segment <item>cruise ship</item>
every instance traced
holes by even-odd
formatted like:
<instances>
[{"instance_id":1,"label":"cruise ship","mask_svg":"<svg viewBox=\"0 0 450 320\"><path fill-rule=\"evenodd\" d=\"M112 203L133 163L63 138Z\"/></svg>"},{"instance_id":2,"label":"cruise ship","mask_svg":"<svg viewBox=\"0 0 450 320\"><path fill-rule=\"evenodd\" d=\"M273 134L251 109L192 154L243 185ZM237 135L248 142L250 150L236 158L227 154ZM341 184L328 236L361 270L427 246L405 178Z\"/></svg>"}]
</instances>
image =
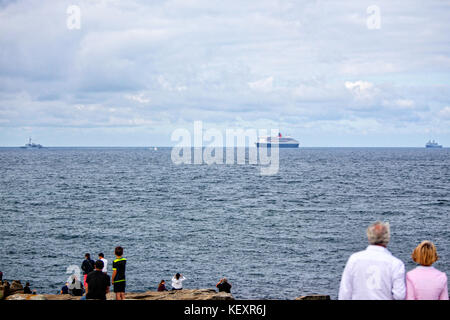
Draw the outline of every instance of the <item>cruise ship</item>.
<instances>
[{"instance_id":1,"label":"cruise ship","mask_svg":"<svg viewBox=\"0 0 450 320\"><path fill-rule=\"evenodd\" d=\"M29 142L20 148L27 149L39 149L44 147L40 144L32 143L31 138L30 136L29 141Z\"/></svg>"},{"instance_id":2,"label":"cruise ship","mask_svg":"<svg viewBox=\"0 0 450 320\"><path fill-rule=\"evenodd\" d=\"M432 140L431 142L431 140L427 142L425 146L427 148L442 148L442 145L440 145L436 142L434 141L436 140Z\"/></svg>"},{"instance_id":3,"label":"cruise ship","mask_svg":"<svg viewBox=\"0 0 450 320\"><path fill-rule=\"evenodd\" d=\"M280 132L277 137L260 137L256 143L256 147L266 147L270 148L272 145L277 146L280 148L298 148L299 146L299 142L293 138L288 136L284 137L283 138Z\"/></svg>"}]
</instances>

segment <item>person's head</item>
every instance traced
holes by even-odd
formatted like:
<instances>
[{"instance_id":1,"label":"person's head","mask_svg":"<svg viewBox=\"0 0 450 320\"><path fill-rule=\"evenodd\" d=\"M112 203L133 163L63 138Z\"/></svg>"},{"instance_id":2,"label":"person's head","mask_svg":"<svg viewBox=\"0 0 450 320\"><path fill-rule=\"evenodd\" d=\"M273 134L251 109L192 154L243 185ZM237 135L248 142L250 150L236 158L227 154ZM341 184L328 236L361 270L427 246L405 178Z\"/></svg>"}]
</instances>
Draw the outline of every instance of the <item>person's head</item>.
<instances>
[{"instance_id":1,"label":"person's head","mask_svg":"<svg viewBox=\"0 0 450 320\"><path fill-rule=\"evenodd\" d=\"M158 285L164 285L165 284L165 280L161 280L160 284Z\"/></svg>"},{"instance_id":2,"label":"person's head","mask_svg":"<svg viewBox=\"0 0 450 320\"><path fill-rule=\"evenodd\" d=\"M90 253L86 253L85 256L86 259L90 259Z\"/></svg>"},{"instance_id":3,"label":"person's head","mask_svg":"<svg viewBox=\"0 0 450 320\"><path fill-rule=\"evenodd\" d=\"M221 280L224 282L228 282L227 278L225 277Z\"/></svg>"},{"instance_id":4,"label":"person's head","mask_svg":"<svg viewBox=\"0 0 450 320\"><path fill-rule=\"evenodd\" d=\"M390 239L390 227L388 222L384 222L378 221L369 226L367 229L367 234L368 240L371 245L377 245L385 247L387 247L388 244Z\"/></svg>"},{"instance_id":5,"label":"person's head","mask_svg":"<svg viewBox=\"0 0 450 320\"><path fill-rule=\"evenodd\" d=\"M103 253L99 253L98 255L99 259L100 259L104 258L104 254Z\"/></svg>"},{"instance_id":6,"label":"person's head","mask_svg":"<svg viewBox=\"0 0 450 320\"><path fill-rule=\"evenodd\" d=\"M119 257L123 255L123 248L121 246L117 246L115 249L115 255Z\"/></svg>"},{"instance_id":7,"label":"person's head","mask_svg":"<svg viewBox=\"0 0 450 320\"><path fill-rule=\"evenodd\" d=\"M180 277L180 273L176 273L175 278L178 280Z\"/></svg>"},{"instance_id":8,"label":"person's head","mask_svg":"<svg viewBox=\"0 0 450 320\"><path fill-rule=\"evenodd\" d=\"M425 240L427 241L422 241L414 250L412 254L412 257L413 261L423 266L430 266L439 259L435 245L430 241Z\"/></svg>"},{"instance_id":9,"label":"person's head","mask_svg":"<svg viewBox=\"0 0 450 320\"><path fill-rule=\"evenodd\" d=\"M26 286L29 287L30 285L30 283L28 282L26 282Z\"/></svg>"},{"instance_id":10,"label":"person's head","mask_svg":"<svg viewBox=\"0 0 450 320\"><path fill-rule=\"evenodd\" d=\"M103 270L104 264L102 260L97 260L95 263L95 268L96 270L100 270L101 272L102 268Z\"/></svg>"}]
</instances>

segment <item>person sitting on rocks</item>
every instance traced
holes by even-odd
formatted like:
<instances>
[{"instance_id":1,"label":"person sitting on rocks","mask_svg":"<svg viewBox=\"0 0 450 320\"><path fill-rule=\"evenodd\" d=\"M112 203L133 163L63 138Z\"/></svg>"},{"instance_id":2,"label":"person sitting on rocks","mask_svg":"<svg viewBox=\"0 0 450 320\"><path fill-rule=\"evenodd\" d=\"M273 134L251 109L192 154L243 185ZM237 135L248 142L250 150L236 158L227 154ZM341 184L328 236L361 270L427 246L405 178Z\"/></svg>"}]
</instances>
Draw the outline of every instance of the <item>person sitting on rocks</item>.
<instances>
[{"instance_id":1,"label":"person sitting on rocks","mask_svg":"<svg viewBox=\"0 0 450 320\"><path fill-rule=\"evenodd\" d=\"M69 283L65 283L65 284L60 291L60 294L69 294Z\"/></svg>"},{"instance_id":2,"label":"person sitting on rocks","mask_svg":"<svg viewBox=\"0 0 450 320\"><path fill-rule=\"evenodd\" d=\"M23 290L24 290L24 294L31 294L33 293L31 289L30 288L30 283L28 282L26 282L26 284Z\"/></svg>"},{"instance_id":3,"label":"person sitting on rocks","mask_svg":"<svg viewBox=\"0 0 450 320\"><path fill-rule=\"evenodd\" d=\"M220 279L220 280L216 285L216 286L219 290L219 292L222 292L231 293L231 289L232 285L228 282L227 278L223 277L225 278Z\"/></svg>"},{"instance_id":4,"label":"person sitting on rocks","mask_svg":"<svg viewBox=\"0 0 450 320\"><path fill-rule=\"evenodd\" d=\"M158 292L167 291L167 289L165 285L165 280L161 280L161 281L158 286L157 290Z\"/></svg>"},{"instance_id":5,"label":"person sitting on rocks","mask_svg":"<svg viewBox=\"0 0 450 320\"><path fill-rule=\"evenodd\" d=\"M74 296L82 296L84 292L84 289L82 284L80 280L74 275L73 275L71 283L69 286L69 293Z\"/></svg>"},{"instance_id":6,"label":"person sitting on rocks","mask_svg":"<svg viewBox=\"0 0 450 320\"><path fill-rule=\"evenodd\" d=\"M182 274L178 273L172 278L172 290L182 290L182 284L185 279L186 281L186 279Z\"/></svg>"}]
</instances>

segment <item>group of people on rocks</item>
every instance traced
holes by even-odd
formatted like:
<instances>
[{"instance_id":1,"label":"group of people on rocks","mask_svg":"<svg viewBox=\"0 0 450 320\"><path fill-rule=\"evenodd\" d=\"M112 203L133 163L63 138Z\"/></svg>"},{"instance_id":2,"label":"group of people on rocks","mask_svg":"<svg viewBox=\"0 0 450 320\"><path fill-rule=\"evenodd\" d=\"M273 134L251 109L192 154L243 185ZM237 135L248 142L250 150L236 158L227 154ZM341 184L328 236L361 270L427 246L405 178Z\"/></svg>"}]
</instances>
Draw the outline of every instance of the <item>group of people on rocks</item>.
<instances>
[{"instance_id":1,"label":"group of people on rocks","mask_svg":"<svg viewBox=\"0 0 450 320\"><path fill-rule=\"evenodd\" d=\"M126 269L126 258L123 257L123 249L121 246L117 246L114 253L116 258L112 264L113 273L110 277L107 273L107 268L108 262L103 253L99 253L97 261L92 260L89 253L85 253L85 259L82 263L81 268L83 272L83 284L72 274L72 281L66 284L61 290L60 294L71 294L77 296L82 296L81 300L90 299L95 299L106 300L106 294L110 292L110 285L113 284L113 292L114 290L116 300L124 300L125 298L126 279L125 275Z\"/></svg>"},{"instance_id":2,"label":"group of people on rocks","mask_svg":"<svg viewBox=\"0 0 450 320\"><path fill-rule=\"evenodd\" d=\"M71 294L77 296L82 296L81 300L92 299L106 300L106 294L110 292L110 284L112 283L114 287L114 291L116 300L125 300L126 279L125 275L126 271L126 260L123 256L123 248L119 246L115 248L115 254L116 258L113 262L112 267L113 272L111 278L107 273L107 267L108 261L104 258L104 254L100 252L98 261L91 260L89 252L85 254L85 259L82 263L81 268L83 271L83 285L75 276L71 276L71 280L61 289L60 294ZM186 279L182 274L178 273L172 277L172 290L183 290L183 283ZM222 291L230 293L231 286L225 277L216 285L220 292ZM161 280L156 291L164 291L168 290L165 285L165 280Z\"/></svg>"}]
</instances>

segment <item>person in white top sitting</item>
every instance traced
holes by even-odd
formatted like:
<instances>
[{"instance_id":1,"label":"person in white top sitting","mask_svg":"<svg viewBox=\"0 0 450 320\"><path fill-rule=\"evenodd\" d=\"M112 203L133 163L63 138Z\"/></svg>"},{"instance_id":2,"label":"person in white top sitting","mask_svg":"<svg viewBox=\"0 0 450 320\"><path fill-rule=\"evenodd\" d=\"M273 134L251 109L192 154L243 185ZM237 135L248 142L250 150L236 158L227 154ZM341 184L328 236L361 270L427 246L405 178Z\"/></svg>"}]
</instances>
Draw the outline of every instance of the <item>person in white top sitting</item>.
<instances>
[{"instance_id":1,"label":"person in white top sitting","mask_svg":"<svg viewBox=\"0 0 450 320\"><path fill-rule=\"evenodd\" d=\"M104 258L104 254L102 253L100 253L98 254L99 260L103 261L104 265L103 269L102 270L103 273L107 274L107 266L108 262L107 259Z\"/></svg>"},{"instance_id":2,"label":"person in white top sitting","mask_svg":"<svg viewBox=\"0 0 450 320\"><path fill-rule=\"evenodd\" d=\"M172 279L172 290L182 290L182 282L187 279L182 275L179 273L177 273Z\"/></svg>"},{"instance_id":3,"label":"person in white top sitting","mask_svg":"<svg viewBox=\"0 0 450 320\"><path fill-rule=\"evenodd\" d=\"M370 244L365 250L352 254L348 260L344 269L341 280L338 299L342 300L404 300L406 295L405 274L405 267L403 262L391 254L387 248L390 238L390 230L389 223L385 223L378 221L368 227L367 232L367 236Z\"/></svg>"}]
</instances>

